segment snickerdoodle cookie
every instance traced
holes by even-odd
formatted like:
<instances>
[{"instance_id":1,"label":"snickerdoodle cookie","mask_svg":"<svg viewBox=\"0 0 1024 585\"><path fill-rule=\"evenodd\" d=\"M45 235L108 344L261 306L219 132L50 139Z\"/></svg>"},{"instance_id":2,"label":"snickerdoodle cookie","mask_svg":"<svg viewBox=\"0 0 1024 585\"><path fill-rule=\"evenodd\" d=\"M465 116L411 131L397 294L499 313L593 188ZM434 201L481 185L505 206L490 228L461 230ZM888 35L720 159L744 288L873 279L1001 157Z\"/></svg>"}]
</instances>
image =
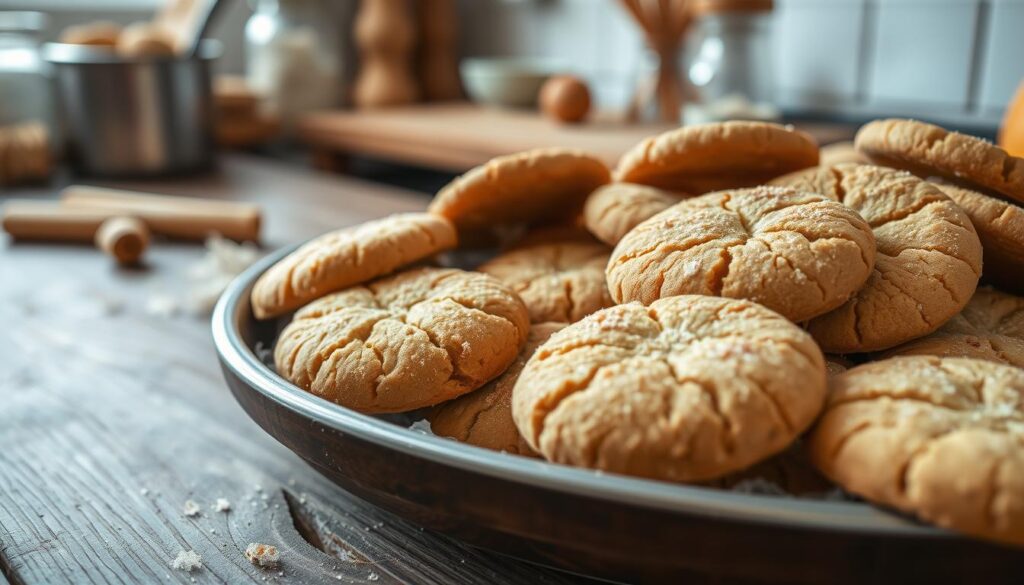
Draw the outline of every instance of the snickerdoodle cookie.
<instances>
[{"instance_id":1,"label":"snickerdoodle cookie","mask_svg":"<svg viewBox=\"0 0 1024 585\"><path fill-rule=\"evenodd\" d=\"M965 186L992 191L1019 202L1024 202L1024 159L1011 156L998 146L979 138L945 130L938 126L913 120L897 119L873 120L858 131L855 141L857 148L876 163L907 170L921 177L940 176Z\"/></svg>"},{"instance_id":2,"label":"snickerdoodle cookie","mask_svg":"<svg viewBox=\"0 0 1024 585\"><path fill-rule=\"evenodd\" d=\"M371 413L400 412L436 404L476 389L503 372L514 360L525 341L529 326L526 308L515 293L491 276L452 269L418 268L325 296L300 309L278 338L274 357L278 373L294 384L328 400L359 411Z\"/></svg>"},{"instance_id":3,"label":"snickerdoodle cookie","mask_svg":"<svg viewBox=\"0 0 1024 585\"><path fill-rule=\"evenodd\" d=\"M826 352L851 353L886 349L932 332L960 311L970 299L977 285L981 270L981 245L970 221L964 212L936 187L905 172L889 168L848 163L798 172L772 182L834 197L859 213L873 228L877 246L875 267L865 286L844 305L809 322L807 328Z\"/></svg>"},{"instance_id":4,"label":"snickerdoodle cookie","mask_svg":"<svg viewBox=\"0 0 1024 585\"><path fill-rule=\"evenodd\" d=\"M749 301L690 295L658 300L648 307L633 303L606 308L556 333L533 354L521 374L513 391L513 418L528 443L550 461L615 472L676 481L705 481L736 471L783 450L814 420L823 403L826 383L823 356L809 335L776 313Z\"/></svg>"},{"instance_id":5,"label":"snickerdoodle cookie","mask_svg":"<svg viewBox=\"0 0 1024 585\"><path fill-rule=\"evenodd\" d=\"M510 286L523 300L528 309L531 322L538 323L551 321L574 322L597 310L612 305L605 280L604 271L610 252L609 248L600 242L568 239L549 243L529 244L513 248L478 267L479 271L493 276Z\"/></svg>"},{"instance_id":6,"label":"snickerdoodle cookie","mask_svg":"<svg viewBox=\"0 0 1024 585\"><path fill-rule=\"evenodd\" d=\"M1020 278L1024 270L1024 207L974 190L968 189L935 179L929 179L966 212L978 234L983 248L983 280L994 283L1005 289L1024 294L1024 278Z\"/></svg>"},{"instance_id":7,"label":"snickerdoodle cookie","mask_svg":"<svg viewBox=\"0 0 1024 585\"><path fill-rule=\"evenodd\" d=\"M616 245L626 233L642 222L670 207L681 199L682 195L646 186L627 183L612 183L596 190L588 198L583 209L583 221L588 231L602 241L612 246Z\"/></svg>"},{"instance_id":8,"label":"snickerdoodle cookie","mask_svg":"<svg viewBox=\"0 0 1024 585\"><path fill-rule=\"evenodd\" d=\"M541 344L557 331L565 327L566 323L542 323L531 326L526 344L513 364L498 377L479 389L455 399L436 406L427 417L433 433L440 436L451 437L463 442L493 450L516 454L533 456L537 455L521 436L512 419L511 403L513 387L527 361Z\"/></svg>"},{"instance_id":9,"label":"snickerdoodle cookie","mask_svg":"<svg viewBox=\"0 0 1024 585\"><path fill-rule=\"evenodd\" d=\"M680 192L698 194L718 190L759 185L779 175L817 165L819 159L817 143L810 135L787 126L763 122L743 121L726 122L688 126L648 138L626 153L619 162L615 174L616 181L644 184Z\"/></svg>"},{"instance_id":10,"label":"snickerdoodle cookie","mask_svg":"<svg viewBox=\"0 0 1024 585\"><path fill-rule=\"evenodd\" d=\"M325 294L390 273L399 268L455 246L456 236L453 225L443 218L425 213L407 213L394 215L359 225L330 232L310 241L275 264L256 281L251 296L252 311L257 318L263 319L281 315Z\"/></svg>"},{"instance_id":11,"label":"snickerdoodle cookie","mask_svg":"<svg viewBox=\"0 0 1024 585\"><path fill-rule=\"evenodd\" d=\"M765 186L747 189L716 192L683 201L637 226L620 241L613 252L606 271L611 297L618 302L639 301L646 305L658 299L683 294L701 294L753 300L797 322L825 313L845 303L867 280L874 264L875 244L870 226L853 210L816 192Z\"/></svg>"},{"instance_id":12,"label":"snickerdoodle cookie","mask_svg":"<svg viewBox=\"0 0 1024 585\"><path fill-rule=\"evenodd\" d=\"M969 357L1024 367L1024 298L989 289L982 288L977 291L963 310L932 334L897 347L889 355L932 355L944 357Z\"/></svg>"},{"instance_id":13,"label":"snickerdoodle cookie","mask_svg":"<svg viewBox=\"0 0 1024 585\"><path fill-rule=\"evenodd\" d=\"M862 365L832 379L827 405L809 439L811 459L824 473L847 490L877 504L895 507L938 525L972 535L1024 546L1024 423L1024 370L982 360L917 356L897 358Z\"/></svg>"},{"instance_id":14,"label":"snickerdoodle cookie","mask_svg":"<svg viewBox=\"0 0 1024 585\"><path fill-rule=\"evenodd\" d=\"M467 234L476 239L501 227L535 223L569 217L579 212L586 198L592 191L610 180L610 171L599 158L579 150L546 148L496 158L465 173L440 190L429 207L429 211L452 221L461 235Z\"/></svg>"}]
</instances>

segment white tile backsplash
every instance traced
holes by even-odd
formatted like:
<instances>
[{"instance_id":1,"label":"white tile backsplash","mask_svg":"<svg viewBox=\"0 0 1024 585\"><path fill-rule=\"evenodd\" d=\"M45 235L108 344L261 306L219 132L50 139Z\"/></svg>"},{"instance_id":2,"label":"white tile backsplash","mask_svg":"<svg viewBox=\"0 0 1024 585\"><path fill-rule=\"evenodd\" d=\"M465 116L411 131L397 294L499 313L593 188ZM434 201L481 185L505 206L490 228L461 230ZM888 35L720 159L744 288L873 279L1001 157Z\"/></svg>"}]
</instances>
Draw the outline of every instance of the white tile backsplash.
<instances>
[{"instance_id":1,"label":"white tile backsplash","mask_svg":"<svg viewBox=\"0 0 1024 585\"><path fill-rule=\"evenodd\" d=\"M867 97L869 102L882 106L890 103L896 106L912 104L930 109L966 110L970 88L971 71L980 0L883 0L878 3L870 66L871 73Z\"/></svg>"},{"instance_id":2,"label":"white tile backsplash","mask_svg":"<svg viewBox=\"0 0 1024 585\"><path fill-rule=\"evenodd\" d=\"M986 32L983 53L984 57L980 69L978 99L982 112L999 113L1013 95L1018 85L1024 78L1024 0L992 0L985 12L986 24L982 27Z\"/></svg>"}]
</instances>

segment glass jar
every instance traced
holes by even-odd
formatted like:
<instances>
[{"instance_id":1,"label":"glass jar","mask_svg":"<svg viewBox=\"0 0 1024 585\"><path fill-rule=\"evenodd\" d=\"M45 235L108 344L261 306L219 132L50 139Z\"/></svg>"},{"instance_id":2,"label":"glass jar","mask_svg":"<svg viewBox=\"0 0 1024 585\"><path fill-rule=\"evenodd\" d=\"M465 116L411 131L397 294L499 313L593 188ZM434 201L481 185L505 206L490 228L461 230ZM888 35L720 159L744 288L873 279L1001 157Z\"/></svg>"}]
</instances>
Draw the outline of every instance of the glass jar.
<instances>
[{"instance_id":1,"label":"glass jar","mask_svg":"<svg viewBox=\"0 0 1024 585\"><path fill-rule=\"evenodd\" d=\"M329 0L251 0L254 12L245 26L246 50L246 76L249 86L264 99L264 105L270 113L277 114L287 129L298 115L311 110L338 106L342 94L343 72L337 13Z\"/></svg>"},{"instance_id":2,"label":"glass jar","mask_svg":"<svg viewBox=\"0 0 1024 585\"><path fill-rule=\"evenodd\" d=\"M51 124L51 94L46 65L40 54L40 35L46 24L45 15L35 12L0 12L0 126L4 126L33 121Z\"/></svg>"},{"instance_id":3,"label":"glass jar","mask_svg":"<svg viewBox=\"0 0 1024 585\"><path fill-rule=\"evenodd\" d=\"M698 102L684 105L683 116L684 123L691 124L733 119L770 120L779 118L780 113L774 102L774 85L772 31L772 0L698 0L694 5L695 25L686 74L699 97Z\"/></svg>"}]
</instances>

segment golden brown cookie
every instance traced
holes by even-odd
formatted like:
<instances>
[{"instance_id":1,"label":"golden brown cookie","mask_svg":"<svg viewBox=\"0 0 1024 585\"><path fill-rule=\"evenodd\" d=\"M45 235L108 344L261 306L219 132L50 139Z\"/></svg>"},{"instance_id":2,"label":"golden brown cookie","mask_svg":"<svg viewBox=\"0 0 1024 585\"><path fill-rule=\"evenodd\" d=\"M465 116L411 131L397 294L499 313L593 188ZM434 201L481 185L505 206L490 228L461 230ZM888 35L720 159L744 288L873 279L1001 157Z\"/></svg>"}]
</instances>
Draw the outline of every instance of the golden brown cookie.
<instances>
[{"instance_id":1,"label":"golden brown cookie","mask_svg":"<svg viewBox=\"0 0 1024 585\"><path fill-rule=\"evenodd\" d=\"M1024 202L1024 159L1011 156L998 146L978 138L946 130L938 126L913 120L897 119L871 121L859 130L855 139L856 147L876 163L907 170L921 177L940 176L957 183L991 190L1016 201Z\"/></svg>"},{"instance_id":2,"label":"golden brown cookie","mask_svg":"<svg viewBox=\"0 0 1024 585\"><path fill-rule=\"evenodd\" d=\"M934 186L905 172L888 168L847 163L826 168L822 167L799 172L772 182L834 197L855 210L873 227L877 248L875 267L865 286L843 306L808 323L807 329L827 353L854 353L886 349L932 332L960 311L974 293L981 270L981 245L970 221L959 207Z\"/></svg>"},{"instance_id":3,"label":"golden brown cookie","mask_svg":"<svg viewBox=\"0 0 1024 585\"><path fill-rule=\"evenodd\" d=\"M809 335L776 313L752 302L712 297L689 295L658 300L648 307L633 303L606 308L556 333L536 351L523 370L513 391L513 418L528 444L553 462L674 481L705 481L742 469L785 449L814 419L824 402L825 368L822 354Z\"/></svg>"},{"instance_id":4,"label":"golden brown cookie","mask_svg":"<svg viewBox=\"0 0 1024 585\"><path fill-rule=\"evenodd\" d=\"M888 355L933 355L943 357L967 357L992 361L1024 368L1024 298L984 288L977 291L962 312L952 318L938 330L931 334L893 349Z\"/></svg>"},{"instance_id":5,"label":"golden brown cookie","mask_svg":"<svg viewBox=\"0 0 1024 585\"><path fill-rule=\"evenodd\" d=\"M820 160L819 165L824 167L831 166L842 163L851 163L866 164L870 163L869 159L864 155L856 150L854 143L849 141L834 143L821 147L819 155Z\"/></svg>"},{"instance_id":6,"label":"golden brown cookie","mask_svg":"<svg viewBox=\"0 0 1024 585\"><path fill-rule=\"evenodd\" d=\"M529 311L531 322L574 322L597 310L612 305L605 282L604 269L608 261L610 248L599 242L565 240L517 247L500 255L478 267L479 271L492 275L508 285L522 298Z\"/></svg>"},{"instance_id":7,"label":"golden brown cookie","mask_svg":"<svg viewBox=\"0 0 1024 585\"><path fill-rule=\"evenodd\" d=\"M328 293L390 273L399 268L455 246L456 242L455 230L447 220L427 213L408 213L393 215L377 220L327 233L310 241L275 264L256 281L251 296L251 304L256 318L263 319L281 315Z\"/></svg>"},{"instance_id":8,"label":"golden brown cookie","mask_svg":"<svg viewBox=\"0 0 1024 585\"><path fill-rule=\"evenodd\" d=\"M612 246L616 245L626 233L642 222L672 206L686 196L646 186L627 183L612 183L596 190L588 198L585 204L583 214L583 222L589 232L602 241Z\"/></svg>"},{"instance_id":9,"label":"golden brown cookie","mask_svg":"<svg viewBox=\"0 0 1024 585\"><path fill-rule=\"evenodd\" d=\"M64 29L59 38L59 42L63 43L95 46L112 48L117 45L122 28L118 24L108 21L95 21L93 22L70 26Z\"/></svg>"},{"instance_id":10,"label":"golden brown cookie","mask_svg":"<svg viewBox=\"0 0 1024 585\"><path fill-rule=\"evenodd\" d=\"M616 181L644 184L680 192L699 194L711 191L760 185L777 176L818 164L818 146L810 135L787 126L763 122L732 121L688 126L648 138L624 155L615 170Z\"/></svg>"},{"instance_id":11,"label":"golden brown cookie","mask_svg":"<svg viewBox=\"0 0 1024 585\"><path fill-rule=\"evenodd\" d=\"M855 211L820 194L792 189L764 186L747 189L716 192L683 201L637 226L620 241L613 252L606 271L610 294L616 302L638 301L648 305L656 299L683 294L701 294L753 300L797 322L823 314L845 303L867 280L874 264L875 244L870 226Z\"/></svg>"},{"instance_id":12,"label":"golden brown cookie","mask_svg":"<svg viewBox=\"0 0 1024 585\"><path fill-rule=\"evenodd\" d=\"M278 373L299 387L338 404L366 413L401 412L434 405L474 390L502 373L514 360L525 341L529 326L526 309L521 300L506 286L490 276L453 269L421 268L406 271L362 286L355 286L319 299L300 309L279 337L274 354Z\"/></svg>"},{"instance_id":13,"label":"golden brown cookie","mask_svg":"<svg viewBox=\"0 0 1024 585\"><path fill-rule=\"evenodd\" d=\"M977 232L983 248L983 279L1011 291L1024 293L1024 280L1021 276L1024 269L1024 207L979 192L936 180L929 179L965 211Z\"/></svg>"},{"instance_id":14,"label":"golden brown cookie","mask_svg":"<svg viewBox=\"0 0 1024 585\"><path fill-rule=\"evenodd\" d=\"M809 440L810 455L819 469L845 489L872 502L909 512L928 522L976 536L1024 546L1024 422L1024 370L981 360L919 356L889 359L860 366L830 380L829 400Z\"/></svg>"},{"instance_id":15,"label":"golden brown cookie","mask_svg":"<svg viewBox=\"0 0 1024 585\"><path fill-rule=\"evenodd\" d=\"M568 217L579 212L586 198L593 190L609 181L611 172L599 158L581 151L568 149L546 148L496 158L465 173L440 190L428 210L453 222L461 235L468 234L475 239L481 233L489 233L500 227L520 224L533 224Z\"/></svg>"},{"instance_id":16,"label":"golden brown cookie","mask_svg":"<svg viewBox=\"0 0 1024 585\"><path fill-rule=\"evenodd\" d=\"M436 406L427 417L431 424L433 434L452 438L477 446L519 455L538 456L521 436L512 419L511 403L513 387L527 361L541 344L557 331L565 327L566 323L539 323L531 326L526 344L513 364L498 377L479 389L455 399Z\"/></svg>"}]
</instances>

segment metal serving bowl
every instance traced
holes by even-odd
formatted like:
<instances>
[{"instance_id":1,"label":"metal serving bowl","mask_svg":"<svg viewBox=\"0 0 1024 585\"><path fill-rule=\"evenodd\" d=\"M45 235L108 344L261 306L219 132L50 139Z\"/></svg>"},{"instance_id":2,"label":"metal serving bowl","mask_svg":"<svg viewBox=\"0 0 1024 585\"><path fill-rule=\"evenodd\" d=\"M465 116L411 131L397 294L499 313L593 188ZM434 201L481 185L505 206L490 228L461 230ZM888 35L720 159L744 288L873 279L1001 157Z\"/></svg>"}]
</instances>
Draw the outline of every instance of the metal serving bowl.
<instances>
[{"instance_id":1,"label":"metal serving bowl","mask_svg":"<svg viewBox=\"0 0 1024 585\"><path fill-rule=\"evenodd\" d=\"M54 69L59 115L70 161L81 171L89 174L109 176L138 176L176 174L205 169L213 163L213 103L211 84L211 64L221 53L221 46L217 41L204 40L196 57L188 58L174 56L125 59L109 49L78 45L51 43L44 47L44 56Z\"/></svg>"},{"instance_id":2,"label":"metal serving bowl","mask_svg":"<svg viewBox=\"0 0 1024 585\"><path fill-rule=\"evenodd\" d=\"M263 429L345 490L411 521L479 546L556 568L602 578L634 582L679 581L680 576L703 574L793 583L916 582L1024 582L1024 563L1020 551L969 539L855 502L833 502L748 494L598 473L490 451L424 434L338 406L295 387L259 360L253 350L258 342L270 348L285 321L256 321L250 310L249 293L257 277L291 250L286 249L266 257L235 280L221 297L212 319L213 337L227 383L240 405Z\"/></svg>"}]
</instances>

